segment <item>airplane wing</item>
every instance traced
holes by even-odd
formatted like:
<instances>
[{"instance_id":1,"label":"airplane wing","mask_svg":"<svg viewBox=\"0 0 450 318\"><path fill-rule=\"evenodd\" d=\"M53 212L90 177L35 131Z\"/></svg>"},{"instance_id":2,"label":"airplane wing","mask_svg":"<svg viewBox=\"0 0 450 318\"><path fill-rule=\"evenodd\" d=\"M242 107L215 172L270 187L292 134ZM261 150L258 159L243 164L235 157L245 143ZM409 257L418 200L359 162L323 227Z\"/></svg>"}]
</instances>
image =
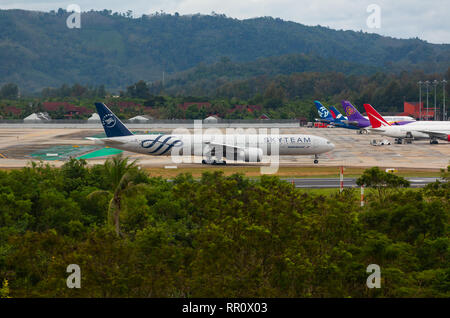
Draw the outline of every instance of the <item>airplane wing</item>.
<instances>
[{"instance_id":1,"label":"airplane wing","mask_svg":"<svg viewBox=\"0 0 450 318\"><path fill-rule=\"evenodd\" d=\"M376 128L365 128L365 129L370 131L373 132L378 133L382 133L386 131L387 130Z\"/></svg>"},{"instance_id":2,"label":"airplane wing","mask_svg":"<svg viewBox=\"0 0 450 318\"><path fill-rule=\"evenodd\" d=\"M230 155L236 159L241 158L246 162L252 161L252 158L258 162L262 161L263 153L263 149L256 147L246 148L234 145L224 144L226 143L220 143L212 141L205 141L204 144L212 147L213 149L209 149L207 152L214 156L218 153L228 158ZM222 147L225 147L222 154ZM220 149L216 149L217 146ZM214 149L214 153L213 150Z\"/></svg>"},{"instance_id":3,"label":"airplane wing","mask_svg":"<svg viewBox=\"0 0 450 318\"><path fill-rule=\"evenodd\" d=\"M207 141L205 141L204 144L209 145L215 147L224 147L228 149L239 150L243 150L245 149L244 147L234 146L236 145L231 145L223 143L219 143Z\"/></svg>"},{"instance_id":4,"label":"airplane wing","mask_svg":"<svg viewBox=\"0 0 450 318\"><path fill-rule=\"evenodd\" d=\"M340 121L349 125L358 126L359 124L357 121L345 120Z\"/></svg>"},{"instance_id":5,"label":"airplane wing","mask_svg":"<svg viewBox=\"0 0 450 318\"><path fill-rule=\"evenodd\" d=\"M113 139L104 139L102 140L106 143L113 144L123 144L128 142L125 141L117 140Z\"/></svg>"},{"instance_id":6,"label":"airplane wing","mask_svg":"<svg viewBox=\"0 0 450 318\"><path fill-rule=\"evenodd\" d=\"M316 122L331 123L331 121L326 119L316 118L315 119Z\"/></svg>"},{"instance_id":7,"label":"airplane wing","mask_svg":"<svg viewBox=\"0 0 450 318\"><path fill-rule=\"evenodd\" d=\"M450 131L445 132L439 131L440 132L432 131L419 131L419 132L427 134L431 137L433 137L444 140L450 141Z\"/></svg>"},{"instance_id":8,"label":"airplane wing","mask_svg":"<svg viewBox=\"0 0 450 318\"><path fill-rule=\"evenodd\" d=\"M117 145L126 143L126 141L119 140L106 138L102 138L86 137L86 139L94 141L97 145L97 143L102 144L106 144Z\"/></svg>"},{"instance_id":9,"label":"airplane wing","mask_svg":"<svg viewBox=\"0 0 450 318\"><path fill-rule=\"evenodd\" d=\"M227 153L231 152L232 153L241 153L245 152L249 150L253 150L262 155L262 149L257 147L241 147L239 146L222 143L220 143L212 141L204 141L204 144L212 147L216 147L220 148L225 147L224 152Z\"/></svg>"}]
</instances>

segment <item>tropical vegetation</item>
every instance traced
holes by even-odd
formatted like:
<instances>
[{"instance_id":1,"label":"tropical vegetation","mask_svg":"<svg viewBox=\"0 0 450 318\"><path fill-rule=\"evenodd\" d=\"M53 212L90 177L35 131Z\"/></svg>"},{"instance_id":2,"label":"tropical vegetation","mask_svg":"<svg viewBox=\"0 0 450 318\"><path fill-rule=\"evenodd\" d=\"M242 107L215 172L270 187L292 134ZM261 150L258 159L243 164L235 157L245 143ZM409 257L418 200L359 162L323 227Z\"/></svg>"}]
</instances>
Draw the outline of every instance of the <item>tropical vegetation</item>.
<instances>
[{"instance_id":1,"label":"tropical vegetation","mask_svg":"<svg viewBox=\"0 0 450 318\"><path fill-rule=\"evenodd\" d=\"M152 177L122 157L117 157L102 165L88 166L84 160L71 160L59 169L42 163L35 163L21 169L0 172L0 297L450 297L450 241L449 237L450 183L438 181L419 191L397 186L406 185L400 178L388 177L375 168L364 173L359 182L369 187L387 187L386 191L370 191L364 207L360 206L358 192L351 190L325 195L316 194L296 188L291 184L271 176L249 179L237 174L225 178L220 172L206 173L198 180L187 174L181 174L172 180ZM68 264L78 264L81 269L81 288L68 289L66 285ZM381 267L381 288L368 289L366 267L375 263ZM448 181L450 176L450 168L441 176ZM117 220L121 228L117 232Z\"/></svg>"}]
</instances>

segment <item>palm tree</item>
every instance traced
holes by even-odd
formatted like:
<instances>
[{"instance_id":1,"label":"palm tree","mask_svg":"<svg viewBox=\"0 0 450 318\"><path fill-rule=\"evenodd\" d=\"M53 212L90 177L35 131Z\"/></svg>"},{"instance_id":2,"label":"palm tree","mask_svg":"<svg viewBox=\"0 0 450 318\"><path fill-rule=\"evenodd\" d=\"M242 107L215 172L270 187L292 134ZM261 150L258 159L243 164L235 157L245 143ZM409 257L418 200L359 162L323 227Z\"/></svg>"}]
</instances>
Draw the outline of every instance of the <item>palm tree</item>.
<instances>
[{"instance_id":1,"label":"palm tree","mask_svg":"<svg viewBox=\"0 0 450 318\"><path fill-rule=\"evenodd\" d=\"M120 231L120 214L122 210L122 198L124 194L130 194L134 192L145 184L136 184L135 182L138 175L138 168L136 165L136 160L130 163L128 161L128 157L123 157L121 153L109 159L104 163L105 172L111 186L110 190L97 190L89 194L88 198L98 195L105 194L112 195L108 208L108 223L114 225L117 236L122 235Z\"/></svg>"}]
</instances>

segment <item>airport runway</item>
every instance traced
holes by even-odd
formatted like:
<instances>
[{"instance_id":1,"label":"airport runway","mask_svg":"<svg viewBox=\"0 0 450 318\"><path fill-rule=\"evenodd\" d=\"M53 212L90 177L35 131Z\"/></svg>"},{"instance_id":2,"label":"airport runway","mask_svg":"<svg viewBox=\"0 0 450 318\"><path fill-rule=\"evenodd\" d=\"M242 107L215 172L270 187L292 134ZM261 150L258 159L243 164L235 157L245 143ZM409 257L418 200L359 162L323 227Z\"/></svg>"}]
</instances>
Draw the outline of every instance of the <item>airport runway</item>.
<instances>
[{"instance_id":1,"label":"airport runway","mask_svg":"<svg viewBox=\"0 0 450 318\"><path fill-rule=\"evenodd\" d=\"M369 142L373 139L382 139L382 136L358 134L353 130L338 128L279 128L279 134L307 134L325 137L335 144L335 149L328 153L321 155L317 166L323 166L369 167L378 166L382 168L413 169L420 169L438 171L447 167L450 163L450 143L440 141L439 145L430 145L428 141L416 141L412 144L399 145L371 146ZM0 168L14 168L26 166L32 158L31 154L37 151L45 151L55 146L61 146L65 145L71 147L94 145L91 141L85 139L85 137L97 135L104 132L101 126L97 129L79 129L73 128L59 129L55 128L47 129L35 129L24 126L19 129L3 127L0 123ZM139 164L144 167L161 167L174 165L170 157L156 157L125 152L123 154L133 160L138 159ZM279 161L280 166L302 167L310 165L313 170L313 156L280 156ZM103 163L106 158L88 159L89 164ZM49 161L50 165L61 166L65 162L61 160ZM172 133L170 129L157 129L158 132ZM188 167L190 164L182 164L178 166ZM238 165L247 166L245 162Z\"/></svg>"},{"instance_id":2,"label":"airport runway","mask_svg":"<svg viewBox=\"0 0 450 318\"><path fill-rule=\"evenodd\" d=\"M296 188L340 188L340 179L338 178L282 178L290 183L294 182ZM433 178L425 177L423 178L406 178L411 184L410 188L421 188L426 186L427 184L432 183L440 178ZM344 188L354 188L359 186L356 183L356 178L344 178Z\"/></svg>"}]
</instances>

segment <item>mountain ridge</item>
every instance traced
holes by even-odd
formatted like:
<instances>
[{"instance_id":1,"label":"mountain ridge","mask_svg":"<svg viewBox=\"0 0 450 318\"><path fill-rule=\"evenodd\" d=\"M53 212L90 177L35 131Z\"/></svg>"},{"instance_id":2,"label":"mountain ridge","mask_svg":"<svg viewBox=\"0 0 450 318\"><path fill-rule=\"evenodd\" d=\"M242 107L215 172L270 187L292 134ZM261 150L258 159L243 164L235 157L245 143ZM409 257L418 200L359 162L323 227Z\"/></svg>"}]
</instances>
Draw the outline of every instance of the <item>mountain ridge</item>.
<instances>
[{"instance_id":1,"label":"mountain ridge","mask_svg":"<svg viewBox=\"0 0 450 318\"><path fill-rule=\"evenodd\" d=\"M234 62L252 62L258 59L293 54L303 54L392 71L416 68L432 72L443 69L450 62L450 44L433 44L417 39L397 39L376 34L351 31L339 31L320 26L309 26L277 18L265 17L241 20L220 15L192 15L188 16L164 14L131 18L106 10L84 12L81 16L81 29L68 29L65 21L70 14L61 9L56 12L45 12L18 10L0 10L0 83L15 82L26 91L37 91L45 87L57 87L64 83L70 84L77 83L96 85L105 84L108 89L117 90L141 79L150 82L161 79L162 73L173 74L191 69L200 63L213 64L225 56Z\"/></svg>"}]
</instances>

